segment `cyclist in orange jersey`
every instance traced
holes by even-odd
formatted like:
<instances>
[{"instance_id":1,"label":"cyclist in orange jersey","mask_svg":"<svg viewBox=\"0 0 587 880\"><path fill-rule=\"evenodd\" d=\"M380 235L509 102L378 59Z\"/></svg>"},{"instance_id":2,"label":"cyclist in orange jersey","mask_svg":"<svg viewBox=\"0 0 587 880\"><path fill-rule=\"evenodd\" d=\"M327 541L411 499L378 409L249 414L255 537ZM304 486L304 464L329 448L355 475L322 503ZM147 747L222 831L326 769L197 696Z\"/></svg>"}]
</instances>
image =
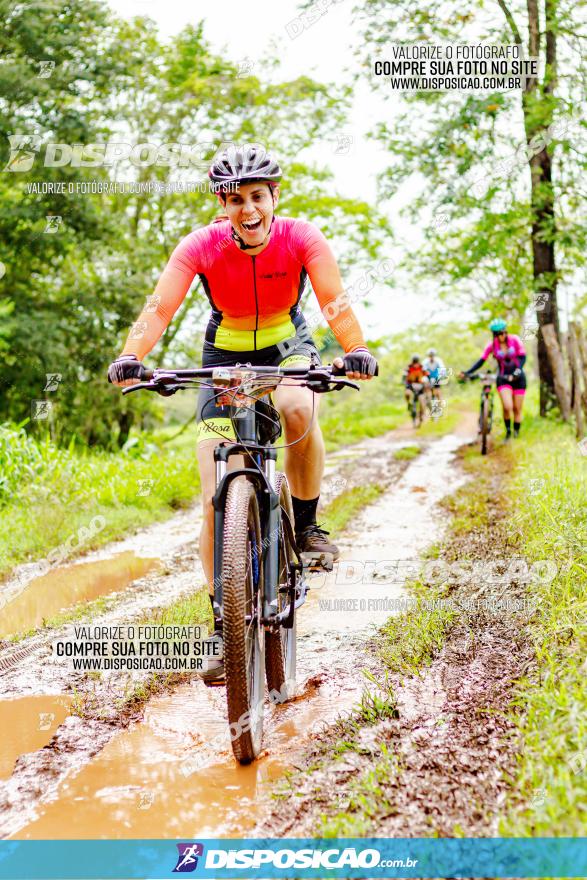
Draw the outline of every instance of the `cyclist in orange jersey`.
<instances>
[{"instance_id":1,"label":"cyclist in orange jersey","mask_svg":"<svg viewBox=\"0 0 587 880\"><path fill-rule=\"evenodd\" d=\"M336 260L323 234L311 222L275 216L282 171L273 156L258 146L227 149L214 163L208 173L226 217L186 236L174 250L156 286L153 300L157 311L145 309L138 318L139 333L130 333L120 357L109 367L109 380L120 385L133 384L145 374L142 359L152 350L183 301L196 275L201 279L211 307L204 343L202 365L292 365L321 362L299 305L308 278L333 333L345 354L334 362L352 379L369 380L376 374L377 362L367 349L361 329L345 294ZM286 444L295 444L285 449L285 468L292 494L297 542L301 551L330 568L340 552L317 522L316 514L324 465L324 443L316 415L319 397L302 385L283 384L276 389L272 397L284 424ZM198 403L198 453L204 513L199 552L210 589L213 593L213 510L211 502L215 489L214 449L220 438L234 437L227 413L216 407L210 390L202 390Z\"/></svg>"}]
</instances>

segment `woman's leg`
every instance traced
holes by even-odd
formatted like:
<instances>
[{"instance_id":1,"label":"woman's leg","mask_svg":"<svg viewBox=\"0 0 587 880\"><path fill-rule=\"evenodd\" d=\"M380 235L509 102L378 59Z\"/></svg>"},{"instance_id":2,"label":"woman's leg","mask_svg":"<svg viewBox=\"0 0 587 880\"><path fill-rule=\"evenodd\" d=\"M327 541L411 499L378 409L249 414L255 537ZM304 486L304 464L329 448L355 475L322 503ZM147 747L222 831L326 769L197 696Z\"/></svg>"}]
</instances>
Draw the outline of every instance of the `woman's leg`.
<instances>
[{"instance_id":1,"label":"woman's leg","mask_svg":"<svg viewBox=\"0 0 587 880\"><path fill-rule=\"evenodd\" d=\"M319 396L300 385L285 384L279 386L273 394L274 402L283 421L286 444L294 444L285 449L285 469L290 487L295 521L296 541L308 565L330 569L339 555L338 548L327 539L327 532L317 526L316 517L325 457L324 443L317 416Z\"/></svg>"},{"instance_id":2,"label":"woman's leg","mask_svg":"<svg viewBox=\"0 0 587 880\"><path fill-rule=\"evenodd\" d=\"M289 383L277 387L273 394L274 403L283 421L286 444L294 444L285 449L284 456L285 468L292 495L299 499L315 499L319 495L324 465L325 454L323 437L318 421L319 397L307 388Z\"/></svg>"},{"instance_id":3,"label":"woman's leg","mask_svg":"<svg viewBox=\"0 0 587 880\"><path fill-rule=\"evenodd\" d=\"M511 435L511 421L513 413L513 395L511 387L507 386L500 386L498 389L502 404L504 422L506 429L506 438Z\"/></svg>"},{"instance_id":4,"label":"woman's leg","mask_svg":"<svg viewBox=\"0 0 587 880\"><path fill-rule=\"evenodd\" d=\"M514 392L513 396L514 426L514 436L518 436L521 427L523 406L525 397L524 393Z\"/></svg>"}]
</instances>

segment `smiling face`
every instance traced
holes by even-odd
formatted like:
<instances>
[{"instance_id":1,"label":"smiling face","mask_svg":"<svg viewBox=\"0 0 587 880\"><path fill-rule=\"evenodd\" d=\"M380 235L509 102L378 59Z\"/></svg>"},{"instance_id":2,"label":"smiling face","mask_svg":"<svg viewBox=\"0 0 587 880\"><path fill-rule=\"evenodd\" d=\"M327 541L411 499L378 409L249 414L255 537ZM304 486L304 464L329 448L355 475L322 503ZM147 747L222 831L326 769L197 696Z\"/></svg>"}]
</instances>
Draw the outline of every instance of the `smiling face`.
<instances>
[{"instance_id":1,"label":"smiling face","mask_svg":"<svg viewBox=\"0 0 587 880\"><path fill-rule=\"evenodd\" d=\"M274 188L273 195L270 187L267 183L260 182L240 185L238 192L231 192L226 195L226 201L221 200L232 226L247 245L254 247L262 244L270 231L274 210L278 200L278 187Z\"/></svg>"}]
</instances>

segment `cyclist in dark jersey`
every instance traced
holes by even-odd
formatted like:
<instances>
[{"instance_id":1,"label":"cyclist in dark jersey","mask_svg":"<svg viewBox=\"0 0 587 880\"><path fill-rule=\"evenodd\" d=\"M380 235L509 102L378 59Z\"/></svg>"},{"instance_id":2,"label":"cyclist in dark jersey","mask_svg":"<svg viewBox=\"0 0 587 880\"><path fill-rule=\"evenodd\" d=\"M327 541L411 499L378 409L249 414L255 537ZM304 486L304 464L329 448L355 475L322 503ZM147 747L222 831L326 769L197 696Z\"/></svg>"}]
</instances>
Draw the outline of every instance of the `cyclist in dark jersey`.
<instances>
[{"instance_id":1,"label":"cyclist in dark jersey","mask_svg":"<svg viewBox=\"0 0 587 880\"><path fill-rule=\"evenodd\" d=\"M249 363L256 365L301 365L321 362L299 305L308 276L321 308L345 355L335 361L351 379L372 379L377 363L365 346L364 337L344 291L336 260L323 234L310 222L275 216L282 173L275 159L259 146L227 149L213 164L208 174L227 217L189 234L177 245L154 290L155 313L146 308L138 318L140 333L130 333L122 353L109 369L109 380L123 386L140 380L144 369L141 362L158 341L184 299L196 274L201 278L211 309L203 350L203 366ZM316 414L319 397L297 383L278 386L272 397L284 424L286 444L285 467L292 493L297 543L301 550L330 567L340 552L328 538L328 533L317 524L316 513L324 464L324 445ZM204 390L198 401L199 436L198 453L204 510L204 520L200 542L200 555L211 593L213 580L213 510L211 502L215 489L214 449L220 437L232 437L228 414L217 409Z\"/></svg>"},{"instance_id":2,"label":"cyclist in dark jersey","mask_svg":"<svg viewBox=\"0 0 587 880\"><path fill-rule=\"evenodd\" d=\"M491 321L489 328L493 335L492 341L487 345L478 361L467 370L459 374L461 378L472 375L481 367L491 354L496 361L498 368L496 384L502 403L503 415L506 432L505 439L509 440L511 436L511 421L513 416L514 439L518 437L521 427L523 404L526 391L526 376L523 368L526 360L526 353L522 342L519 336L512 334L508 334L506 321L500 317Z\"/></svg>"}]
</instances>

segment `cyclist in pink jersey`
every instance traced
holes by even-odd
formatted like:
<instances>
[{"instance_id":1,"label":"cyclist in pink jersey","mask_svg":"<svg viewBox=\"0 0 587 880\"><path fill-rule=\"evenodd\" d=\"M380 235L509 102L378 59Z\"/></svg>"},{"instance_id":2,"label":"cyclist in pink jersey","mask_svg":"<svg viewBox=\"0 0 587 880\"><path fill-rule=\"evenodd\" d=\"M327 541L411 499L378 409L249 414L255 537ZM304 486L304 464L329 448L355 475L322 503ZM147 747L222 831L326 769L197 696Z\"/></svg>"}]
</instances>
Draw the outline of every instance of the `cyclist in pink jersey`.
<instances>
[{"instance_id":1,"label":"cyclist in pink jersey","mask_svg":"<svg viewBox=\"0 0 587 880\"><path fill-rule=\"evenodd\" d=\"M226 216L186 236L173 252L154 290L155 311L146 308L136 321L141 333L130 333L121 355L109 368L109 380L121 386L139 381L145 372L141 360L153 348L182 303L196 275L200 277L211 307L204 343L202 366L250 363L254 365L291 365L321 362L299 304L307 278L345 355L334 362L352 379L369 380L376 374L377 362L365 346L364 337L344 291L337 263L323 234L310 222L275 216L282 173L275 159L259 146L227 149L212 165L209 174ZM329 568L340 553L315 519L324 464L324 445L316 414L319 398L300 384L277 387L272 397L284 423L286 444L285 467L292 494L297 542L301 551ZM227 412L215 408L211 393L203 389L198 402L199 439L198 454L205 517L200 538L200 554L211 594L213 579L213 510L211 502L215 489L215 469L213 451L220 438L231 438Z\"/></svg>"},{"instance_id":2,"label":"cyclist in pink jersey","mask_svg":"<svg viewBox=\"0 0 587 880\"><path fill-rule=\"evenodd\" d=\"M516 335L508 334L506 321L498 317L490 323L489 328L493 334L493 340L487 345L478 361L468 370L461 373L460 377L470 376L478 370L491 354L498 364L496 383L502 404L504 422L506 429L505 439L509 440L511 436L511 421L513 417L514 438L518 437L520 433L524 398L526 391L526 376L523 368L526 360L526 353L521 339Z\"/></svg>"}]
</instances>

